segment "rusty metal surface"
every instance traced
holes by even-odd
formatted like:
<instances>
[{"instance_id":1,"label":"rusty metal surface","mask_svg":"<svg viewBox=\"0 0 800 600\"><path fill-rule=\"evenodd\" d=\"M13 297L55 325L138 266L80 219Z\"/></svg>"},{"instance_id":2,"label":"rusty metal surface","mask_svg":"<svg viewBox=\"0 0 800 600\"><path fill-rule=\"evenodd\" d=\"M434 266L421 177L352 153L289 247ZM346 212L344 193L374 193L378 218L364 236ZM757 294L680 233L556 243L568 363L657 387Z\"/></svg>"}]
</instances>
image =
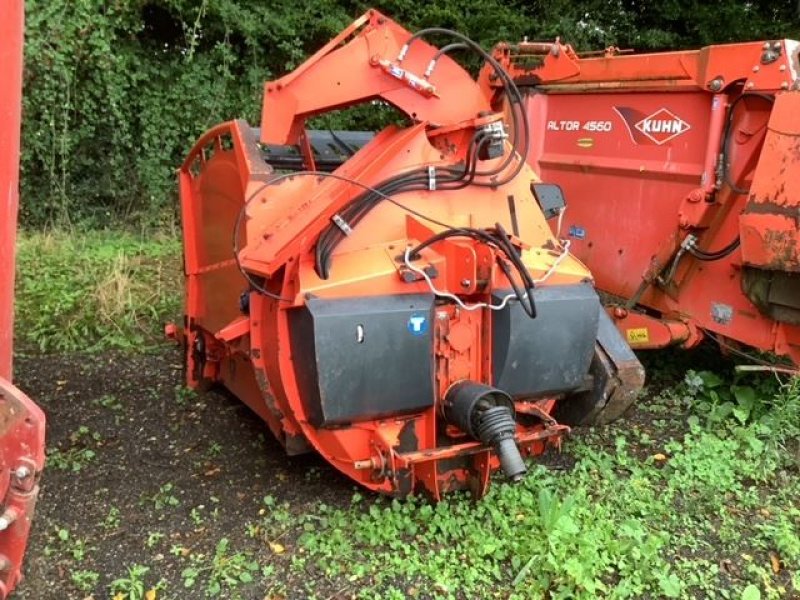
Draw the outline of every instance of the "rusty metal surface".
<instances>
[{"instance_id":1,"label":"rusty metal surface","mask_svg":"<svg viewBox=\"0 0 800 600\"><path fill-rule=\"evenodd\" d=\"M780 271L800 272L800 118L800 92L791 92L776 97L759 163L756 169L748 200L740 221L743 262L749 266Z\"/></svg>"},{"instance_id":2,"label":"rusty metal surface","mask_svg":"<svg viewBox=\"0 0 800 600\"><path fill-rule=\"evenodd\" d=\"M599 290L623 299L623 305L664 321L665 326L635 340L638 348L659 348L666 342L691 345L704 331L763 350L789 356L795 362L800 354L798 326L778 317L783 310L764 309L743 290L742 267L760 268L769 273L800 273L800 146L798 41L780 40L708 47L701 50L581 59L568 51L547 55L535 70L517 67L501 45L496 52L522 84L530 86L525 102L534 139L528 158L544 179L561 185L568 200L560 234L572 240L572 250L591 270ZM566 79L559 63L573 65L578 72ZM690 243L705 258L682 247ZM648 329L646 324L626 329Z\"/></svg>"},{"instance_id":3,"label":"rusty metal surface","mask_svg":"<svg viewBox=\"0 0 800 600\"><path fill-rule=\"evenodd\" d=\"M610 318L602 309L597 343L590 371L592 382L590 389L567 398L557 406L554 416L560 421L572 425L600 425L609 423L621 417L636 402L643 388L645 380L644 368Z\"/></svg>"},{"instance_id":4,"label":"rusty metal surface","mask_svg":"<svg viewBox=\"0 0 800 600\"><path fill-rule=\"evenodd\" d=\"M27 396L4 379L0 377L0 600L13 590L20 579L22 563L39 488L38 481L45 461L45 415Z\"/></svg>"}]
</instances>

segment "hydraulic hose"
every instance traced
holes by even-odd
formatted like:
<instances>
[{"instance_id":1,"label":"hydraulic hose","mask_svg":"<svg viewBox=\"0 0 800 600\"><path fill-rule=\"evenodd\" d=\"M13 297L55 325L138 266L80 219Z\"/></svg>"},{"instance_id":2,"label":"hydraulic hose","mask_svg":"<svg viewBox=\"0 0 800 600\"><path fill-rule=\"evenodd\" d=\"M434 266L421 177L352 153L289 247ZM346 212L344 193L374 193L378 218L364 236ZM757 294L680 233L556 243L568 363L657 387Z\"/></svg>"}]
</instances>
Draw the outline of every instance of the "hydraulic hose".
<instances>
[{"instance_id":1,"label":"hydraulic hose","mask_svg":"<svg viewBox=\"0 0 800 600\"><path fill-rule=\"evenodd\" d=\"M772 103L775 101L774 97L766 94L754 92L743 93L734 100L730 106L723 135L721 163L723 179L733 192L741 195L745 195L749 193L749 189L739 187L732 179L728 163L735 110L739 103L747 98L754 97L762 99Z\"/></svg>"}]
</instances>

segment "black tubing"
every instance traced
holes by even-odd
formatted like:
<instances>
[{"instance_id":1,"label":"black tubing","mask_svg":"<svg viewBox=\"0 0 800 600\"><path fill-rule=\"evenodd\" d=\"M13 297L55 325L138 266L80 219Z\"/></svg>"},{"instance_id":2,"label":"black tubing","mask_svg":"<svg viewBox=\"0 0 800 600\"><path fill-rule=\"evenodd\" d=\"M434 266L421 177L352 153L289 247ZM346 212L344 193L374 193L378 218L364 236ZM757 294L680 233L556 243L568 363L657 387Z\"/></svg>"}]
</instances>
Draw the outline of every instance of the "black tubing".
<instances>
[{"instance_id":1,"label":"black tubing","mask_svg":"<svg viewBox=\"0 0 800 600\"><path fill-rule=\"evenodd\" d=\"M478 437L483 443L493 446L499 458L502 470L507 477L515 482L519 481L525 474L527 470L514 439L516 425L511 408L505 406L496 406L480 412L478 418Z\"/></svg>"},{"instance_id":2,"label":"black tubing","mask_svg":"<svg viewBox=\"0 0 800 600\"><path fill-rule=\"evenodd\" d=\"M514 407L512 399L507 393L487 385L471 381L462 381L455 384L448 390L443 403L443 415L447 421L455 425L476 439L489 446L493 447L500 461L502 471L512 481L517 482L523 477L527 470L515 440L516 423L514 417Z\"/></svg>"}]
</instances>

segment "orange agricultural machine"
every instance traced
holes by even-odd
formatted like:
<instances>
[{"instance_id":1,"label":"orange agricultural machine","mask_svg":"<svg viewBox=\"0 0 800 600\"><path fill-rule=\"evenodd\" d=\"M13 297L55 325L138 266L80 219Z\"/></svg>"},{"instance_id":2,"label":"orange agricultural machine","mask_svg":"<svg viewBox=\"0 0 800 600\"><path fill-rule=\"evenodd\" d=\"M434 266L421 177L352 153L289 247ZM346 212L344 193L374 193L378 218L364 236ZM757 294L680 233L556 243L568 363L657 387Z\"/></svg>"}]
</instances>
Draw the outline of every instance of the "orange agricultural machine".
<instances>
[{"instance_id":1,"label":"orange agricultural machine","mask_svg":"<svg viewBox=\"0 0 800 600\"><path fill-rule=\"evenodd\" d=\"M18 198L18 181L22 75L23 1L10 0L0 4L0 73L3 83L3 91L0 95L0 575L0 600L4 600L18 583L38 490L38 480L44 464L45 446L44 442L45 418L41 410L24 394L11 384L12 370L14 267Z\"/></svg>"},{"instance_id":2,"label":"orange agricultural machine","mask_svg":"<svg viewBox=\"0 0 800 600\"><path fill-rule=\"evenodd\" d=\"M439 28L410 33L376 11L369 11L290 74L265 85L260 130L240 121L226 122L205 133L188 156L179 174L185 250L186 304L184 327L170 326L168 333L184 343L188 385L223 384L262 417L290 455L315 450L339 470L370 490L396 495L423 492L435 498L454 489L470 489L477 498L486 491L491 471L498 468L515 481L527 470L522 457L558 443L571 422L608 422L632 404L643 382L643 369L600 306L590 272L548 228L545 218L559 214L559 189L541 182L525 161L530 146L522 95L493 58L464 36ZM392 125L372 136L309 131L306 121L330 111L370 102L388 103L405 116L406 126ZM488 61L514 107L506 117L489 104L490 89L477 83L447 53L466 48ZM424 41L434 33L454 41L438 50Z\"/></svg>"},{"instance_id":3,"label":"orange agricultural machine","mask_svg":"<svg viewBox=\"0 0 800 600\"><path fill-rule=\"evenodd\" d=\"M562 187L569 206L558 224L576 256L590 269L618 328L633 348L660 348L677 343L690 348L707 335L734 353L741 344L785 356L798 366L800 360L800 44L790 39L705 47L698 51L631 55L612 49L581 57L570 47L556 43L499 44L493 54L520 88L530 129L529 162L544 178ZM507 85L486 65L482 77L496 90L495 105L505 93Z\"/></svg>"}]
</instances>

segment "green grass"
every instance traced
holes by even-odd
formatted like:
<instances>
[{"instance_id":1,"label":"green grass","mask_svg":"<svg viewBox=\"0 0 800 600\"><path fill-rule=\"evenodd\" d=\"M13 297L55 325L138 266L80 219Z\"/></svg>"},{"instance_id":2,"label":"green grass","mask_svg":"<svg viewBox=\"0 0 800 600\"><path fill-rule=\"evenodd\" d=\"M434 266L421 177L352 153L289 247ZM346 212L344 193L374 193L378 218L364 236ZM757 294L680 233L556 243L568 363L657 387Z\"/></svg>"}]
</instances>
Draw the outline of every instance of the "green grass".
<instances>
[{"instance_id":1,"label":"green grass","mask_svg":"<svg viewBox=\"0 0 800 600\"><path fill-rule=\"evenodd\" d=\"M651 390L633 417L604 428L579 432L563 449L577 461L571 470L555 470L536 465L519 486L496 480L486 498L476 504L466 495L452 495L435 506L421 499L393 501L356 491L346 509L317 501L298 507L267 497L253 518L216 539L206 551L172 544L180 563L180 581L170 585L194 597L214 596L232 598L254 589L268 597L449 598L726 598L747 600L800 597L800 382L778 382L773 376L737 374L714 353L715 370L687 371L687 354L672 362L665 353L647 355ZM25 234L20 238L17 292L17 337L27 345L46 351L138 349L160 340L162 322L179 314L181 291L178 241L158 237L145 239L115 231L84 234ZM153 586L166 588L156 562L148 566L134 565L109 587L118 597L136 599ZM91 465L96 440L78 432L65 447L49 453L50 466L77 471ZM159 514L182 509L170 482L140 505ZM64 530L53 543L73 557L89 550ZM85 569L72 577L76 589L89 589L96 581L94 572ZM186 404L194 393L176 388L176 403ZM205 513L192 509L193 526L202 530ZM98 400L100 406L115 411L114 397ZM119 527L119 516L109 512L108 527ZM208 456L224 455L224 448L211 447Z\"/></svg>"},{"instance_id":2,"label":"green grass","mask_svg":"<svg viewBox=\"0 0 800 600\"><path fill-rule=\"evenodd\" d=\"M289 505L265 498L264 517L248 526L248 533L268 543L272 539L295 538L290 565L297 582L326 580L361 598L435 597L440 598L784 598L800 594L800 519L797 441L800 424L800 384L796 381L748 403L752 419L731 417L705 425L706 399L724 384L698 385L691 373L686 384L655 399L649 407L655 415L665 411L678 417L678 422L623 423L582 435L565 446L565 452L577 457L577 465L567 473L536 466L519 486L497 482L479 504L464 496L453 496L434 506L422 500L385 501L355 493L351 507L345 510L319 505L315 511L296 514ZM795 444L794 451L775 443L776 438Z\"/></svg>"},{"instance_id":3,"label":"green grass","mask_svg":"<svg viewBox=\"0 0 800 600\"><path fill-rule=\"evenodd\" d=\"M21 349L36 349L43 352L84 350L95 351L113 348L140 349L161 340L163 323L179 316L182 297L180 242L175 238L156 236L147 238L119 231L98 231L87 233L22 233L17 244L16 320L15 334Z\"/></svg>"}]
</instances>

